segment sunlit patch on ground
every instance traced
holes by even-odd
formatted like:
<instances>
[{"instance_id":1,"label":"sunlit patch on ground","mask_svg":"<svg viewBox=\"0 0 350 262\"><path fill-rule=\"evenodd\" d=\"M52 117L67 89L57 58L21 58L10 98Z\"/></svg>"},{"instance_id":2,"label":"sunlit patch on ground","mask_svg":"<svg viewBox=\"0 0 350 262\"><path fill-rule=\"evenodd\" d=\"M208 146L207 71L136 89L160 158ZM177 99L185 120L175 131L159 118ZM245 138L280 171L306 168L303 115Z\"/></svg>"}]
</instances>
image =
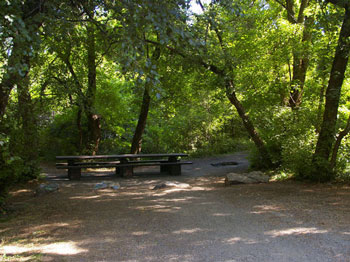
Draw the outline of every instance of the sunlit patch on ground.
<instances>
[{"instance_id":1,"label":"sunlit patch on ground","mask_svg":"<svg viewBox=\"0 0 350 262\"><path fill-rule=\"evenodd\" d=\"M192 229L183 229L175 231L172 232L175 234L191 234L203 231L203 229L199 228L194 228Z\"/></svg>"},{"instance_id":2,"label":"sunlit patch on ground","mask_svg":"<svg viewBox=\"0 0 350 262\"><path fill-rule=\"evenodd\" d=\"M261 214L271 212L283 211L283 208L279 207L281 206L271 205L257 205L259 206L254 206L254 209L257 211L253 211L250 213L255 214Z\"/></svg>"},{"instance_id":3,"label":"sunlit patch on ground","mask_svg":"<svg viewBox=\"0 0 350 262\"><path fill-rule=\"evenodd\" d=\"M87 252L87 250L79 247L78 246L75 242L69 241L70 242L65 242L55 243L43 245L36 244L26 245L14 245L16 244L9 245L5 245L1 247L0 248L0 253L13 256L14 255L18 255L28 253L48 254L59 255L74 255L82 253Z\"/></svg>"},{"instance_id":4,"label":"sunlit patch on ground","mask_svg":"<svg viewBox=\"0 0 350 262\"><path fill-rule=\"evenodd\" d=\"M305 227L296 227L298 228L294 228L279 230L274 230L264 233L267 235L269 235L273 237L277 237L293 235L300 235L315 234L319 234L326 233L329 231L325 230L318 229L314 227L307 228Z\"/></svg>"},{"instance_id":5,"label":"sunlit patch on ground","mask_svg":"<svg viewBox=\"0 0 350 262\"><path fill-rule=\"evenodd\" d=\"M222 241L223 243L232 245L241 242L245 244L255 244L259 242L253 239L249 239L238 237L232 237L234 238L223 239Z\"/></svg>"}]
</instances>

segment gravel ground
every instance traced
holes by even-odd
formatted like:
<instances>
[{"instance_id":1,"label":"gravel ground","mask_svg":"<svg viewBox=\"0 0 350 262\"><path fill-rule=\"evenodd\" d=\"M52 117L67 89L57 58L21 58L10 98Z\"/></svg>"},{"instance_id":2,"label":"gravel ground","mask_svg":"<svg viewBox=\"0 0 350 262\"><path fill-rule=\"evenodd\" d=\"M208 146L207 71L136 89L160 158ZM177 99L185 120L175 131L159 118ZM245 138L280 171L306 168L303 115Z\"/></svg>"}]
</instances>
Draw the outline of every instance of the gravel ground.
<instances>
[{"instance_id":1,"label":"gravel ground","mask_svg":"<svg viewBox=\"0 0 350 262\"><path fill-rule=\"evenodd\" d=\"M249 167L244 153L221 157L194 160L194 165L183 167L183 175L177 177L156 174L153 169L143 169L132 179L115 178L103 172L90 173L78 182L67 181L64 172L46 169L50 181L54 181L60 185L59 191L45 195L34 197L32 187L15 190L11 202L16 211L16 218L0 223L1 244L0 249L4 261L121 261L125 262L148 261L207 261L230 262L257 261L261 262L306 261L328 262L343 261L350 261L350 187L343 185L314 185L291 182L272 182L267 184L224 186L224 175L228 172L243 172ZM119 190L110 189L94 190L94 185L102 181L121 184ZM214 167L209 164L221 161L236 161L240 165L228 167ZM152 190L154 186L164 183L168 184L164 189Z\"/></svg>"}]
</instances>

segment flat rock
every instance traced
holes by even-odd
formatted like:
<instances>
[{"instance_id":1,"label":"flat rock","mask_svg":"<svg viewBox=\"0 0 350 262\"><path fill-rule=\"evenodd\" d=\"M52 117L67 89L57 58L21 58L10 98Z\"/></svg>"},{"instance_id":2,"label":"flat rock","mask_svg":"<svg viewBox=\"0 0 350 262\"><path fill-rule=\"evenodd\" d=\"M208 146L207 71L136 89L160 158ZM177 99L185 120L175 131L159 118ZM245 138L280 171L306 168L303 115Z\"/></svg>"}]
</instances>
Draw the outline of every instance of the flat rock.
<instances>
[{"instance_id":1,"label":"flat rock","mask_svg":"<svg viewBox=\"0 0 350 262\"><path fill-rule=\"evenodd\" d=\"M265 183L269 182L269 176L265 175L263 172L259 171L252 171L254 172L240 174L236 173L230 173L226 175L225 181L225 185L240 184L244 184L261 183Z\"/></svg>"},{"instance_id":2,"label":"flat rock","mask_svg":"<svg viewBox=\"0 0 350 262\"><path fill-rule=\"evenodd\" d=\"M104 189L110 188L116 190L120 188L120 184L119 183L115 183L107 181L103 181L103 182L95 184L94 188L95 190Z\"/></svg>"},{"instance_id":3,"label":"flat rock","mask_svg":"<svg viewBox=\"0 0 350 262\"><path fill-rule=\"evenodd\" d=\"M41 183L35 191L35 195L38 196L39 196L54 192L59 190L59 185L55 183L43 183L42 185Z\"/></svg>"}]
</instances>

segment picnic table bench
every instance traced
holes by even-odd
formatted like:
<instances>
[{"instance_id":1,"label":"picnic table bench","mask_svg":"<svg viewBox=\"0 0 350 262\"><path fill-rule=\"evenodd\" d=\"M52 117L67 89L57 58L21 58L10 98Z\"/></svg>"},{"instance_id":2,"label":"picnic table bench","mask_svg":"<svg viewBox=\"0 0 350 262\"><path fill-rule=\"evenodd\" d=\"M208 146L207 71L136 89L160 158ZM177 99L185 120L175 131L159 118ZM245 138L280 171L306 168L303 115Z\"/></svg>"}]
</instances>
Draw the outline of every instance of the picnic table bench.
<instances>
[{"instance_id":1,"label":"picnic table bench","mask_svg":"<svg viewBox=\"0 0 350 262\"><path fill-rule=\"evenodd\" d=\"M116 174L126 177L131 177L133 174L133 168L143 166L160 166L160 171L169 173L172 175L181 175L181 166L187 164L193 164L189 161L181 161L180 157L186 157L189 155L182 153L172 153L168 154L127 154L115 155L73 156L56 156L56 159L61 162L56 163L56 168L61 169L68 169L68 178L71 180L79 180L81 176L81 168L116 168Z\"/></svg>"}]
</instances>

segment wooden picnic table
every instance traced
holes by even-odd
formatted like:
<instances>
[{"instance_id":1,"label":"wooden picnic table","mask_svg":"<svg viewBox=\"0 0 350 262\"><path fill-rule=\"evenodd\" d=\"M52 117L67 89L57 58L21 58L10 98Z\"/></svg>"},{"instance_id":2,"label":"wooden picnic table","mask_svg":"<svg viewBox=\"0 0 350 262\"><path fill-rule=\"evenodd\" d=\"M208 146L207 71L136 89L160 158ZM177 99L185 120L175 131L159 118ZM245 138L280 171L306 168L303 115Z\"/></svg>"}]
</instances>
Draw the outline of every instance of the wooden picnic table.
<instances>
[{"instance_id":1,"label":"wooden picnic table","mask_svg":"<svg viewBox=\"0 0 350 262\"><path fill-rule=\"evenodd\" d=\"M116 173L122 176L129 177L133 175L133 168L139 166L160 166L162 172L168 172L173 175L181 175L181 165L186 164L192 164L192 162L186 161L180 161L179 158L188 156L188 154L182 153L161 153L157 154L128 154L106 155L97 155L91 156L87 155L75 156L56 156L56 159L60 161L65 161L65 163L57 163L55 167L62 169L68 169L68 175L69 179L80 179L81 175L81 168L93 168L116 167Z\"/></svg>"}]
</instances>

